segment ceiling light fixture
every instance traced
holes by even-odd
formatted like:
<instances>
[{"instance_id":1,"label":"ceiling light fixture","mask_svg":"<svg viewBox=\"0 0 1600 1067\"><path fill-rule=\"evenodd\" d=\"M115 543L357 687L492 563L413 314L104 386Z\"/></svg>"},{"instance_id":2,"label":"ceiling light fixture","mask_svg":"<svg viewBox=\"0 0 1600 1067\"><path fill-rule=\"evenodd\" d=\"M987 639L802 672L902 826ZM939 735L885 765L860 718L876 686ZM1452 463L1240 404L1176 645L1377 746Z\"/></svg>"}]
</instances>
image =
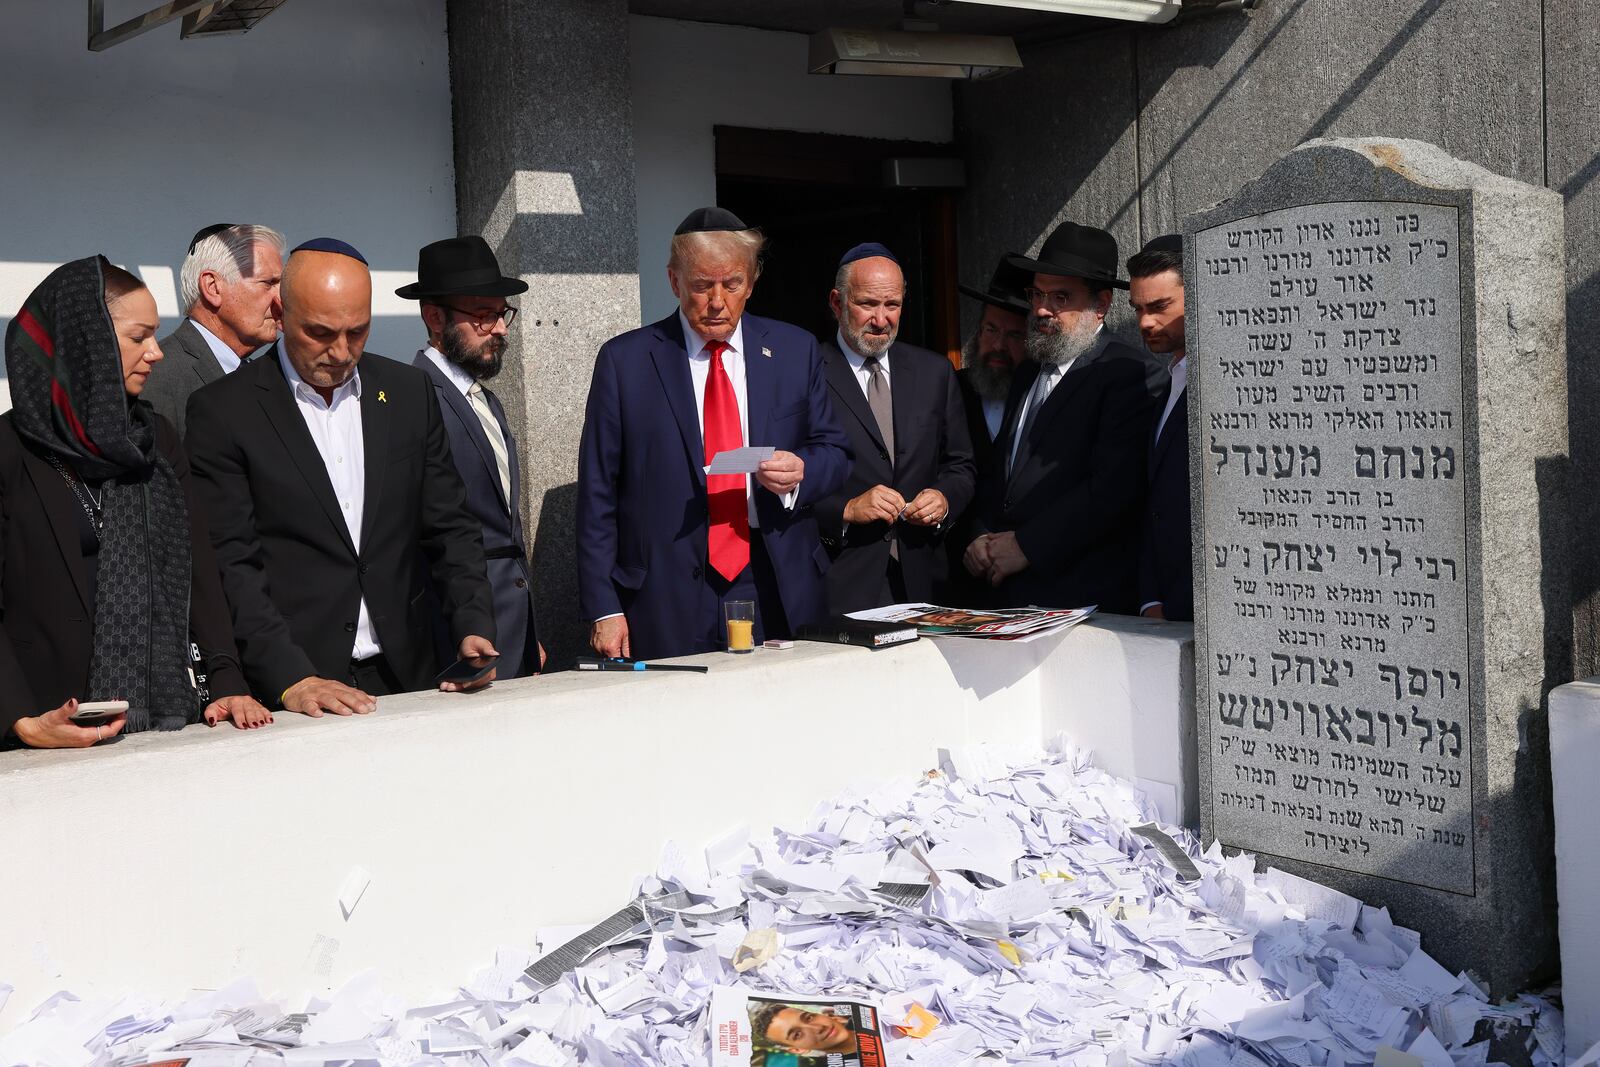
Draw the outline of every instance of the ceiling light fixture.
<instances>
[{"instance_id":1,"label":"ceiling light fixture","mask_svg":"<svg viewBox=\"0 0 1600 1067\"><path fill-rule=\"evenodd\" d=\"M978 3L993 6L1021 8L1045 12L1112 18L1148 23L1166 23L1177 17L1182 8L1182 0L954 0L961 3Z\"/></svg>"},{"instance_id":2,"label":"ceiling light fixture","mask_svg":"<svg viewBox=\"0 0 1600 1067\"><path fill-rule=\"evenodd\" d=\"M1023 67L1014 43L1009 37L964 35L927 32L830 28L811 35L808 68L814 74L882 75L963 79L980 79L998 76Z\"/></svg>"}]
</instances>

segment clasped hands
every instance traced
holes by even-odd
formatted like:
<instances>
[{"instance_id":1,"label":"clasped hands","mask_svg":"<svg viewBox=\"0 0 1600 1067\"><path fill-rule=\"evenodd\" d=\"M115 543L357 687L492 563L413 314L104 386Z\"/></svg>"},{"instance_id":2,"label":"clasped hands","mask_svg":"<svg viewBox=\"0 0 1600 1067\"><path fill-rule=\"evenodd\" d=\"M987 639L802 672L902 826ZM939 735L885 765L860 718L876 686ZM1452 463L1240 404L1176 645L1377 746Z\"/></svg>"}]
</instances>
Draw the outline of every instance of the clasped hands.
<instances>
[{"instance_id":1,"label":"clasped hands","mask_svg":"<svg viewBox=\"0 0 1600 1067\"><path fill-rule=\"evenodd\" d=\"M946 518L949 510L947 500L941 492L933 488L924 489L909 504L894 488L879 484L847 502L842 513L845 523L860 525L883 521L892 525L902 518L909 523L920 526L936 526Z\"/></svg>"},{"instance_id":2,"label":"clasped hands","mask_svg":"<svg viewBox=\"0 0 1600 1067\"><path fill-rule=\"evenodd\" d=\"M986 579L991 586L998 586L1007 578L1029 567L1029 562L1019 545L1014 532L1006 532L981 535L973 540L964 553L963 562L969 573L976 577Z\"/></svg>"},{"instance_id":3,"label":"clasped hands","mask_svg":"<svg viewBox=\"0 0 1600 1067\"><path fill-rule=\"evenodd\" d=\"M343 716L368 714L378 709L376 699L358 688L330 679L311 676L296 683L284 692L282 702L285 710L320 718L325 712ZM499 655L492 642L480 636L470 635L459 644L458 658L470 660ZM446 682L440 684L439 689L446 692L464 692L483 688L495 679L495 671L491 670L484 678L469 684Z\"/></svg>"}]
</instances>

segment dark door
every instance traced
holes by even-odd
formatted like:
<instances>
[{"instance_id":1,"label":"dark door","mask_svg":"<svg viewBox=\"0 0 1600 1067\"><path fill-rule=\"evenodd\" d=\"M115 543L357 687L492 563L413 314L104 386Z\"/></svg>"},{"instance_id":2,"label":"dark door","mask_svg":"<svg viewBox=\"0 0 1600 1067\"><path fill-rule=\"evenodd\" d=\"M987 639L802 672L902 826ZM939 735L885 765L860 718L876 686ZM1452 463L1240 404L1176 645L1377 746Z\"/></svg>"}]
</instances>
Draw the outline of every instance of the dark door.
<instances>
[{"instance_id":1,"label":"dark door","mask_svg":"<svg viewBox=\"0 0 1600 1067\"><path fill-rule=\"evenodd\" d=\"M953 146L716 126L717 202L751 225L759 226L769 238L766 264L748 309L756 314L794 323L827 340L836 328L827 305L839 257L859 242L878 241L892 249L907 278L907 302L900 326L901 339L959 359L953 190L897 187L886 178L886 164L893 159L952 157Z\"/></svg>"}]
</instances>

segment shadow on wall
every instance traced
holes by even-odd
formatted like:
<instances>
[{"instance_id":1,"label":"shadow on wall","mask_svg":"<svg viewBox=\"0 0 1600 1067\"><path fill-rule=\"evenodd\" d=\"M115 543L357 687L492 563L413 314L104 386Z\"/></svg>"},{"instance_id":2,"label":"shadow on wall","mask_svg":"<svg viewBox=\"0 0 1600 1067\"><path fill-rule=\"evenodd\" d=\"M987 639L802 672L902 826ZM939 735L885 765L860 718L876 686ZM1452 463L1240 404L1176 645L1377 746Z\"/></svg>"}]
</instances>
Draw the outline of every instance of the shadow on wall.
<instances>
[{"instance_id":1,"label":"shadow on wall","mask_svg":"<svg viewBox=\"0 0 1600 1067\"><path fill-rule=\"evenodd\" d=\"M543 496L532 546L534 585L539 594L537 623L539 636L547 652L547 672L571 669L577 656L588 651L588 621L579 618L575 544L577 484L572 482L551 488Z\"/></svg>"},{"instance_id":2,"label":"shadow on wall","mask_svg":"<svg viewBox=\"0 0 1600 1067\"><path fill-rule=\"evenodd\" d=\"M1592 486L1594 472L1600 471L1600 433L1594 432L1593 398L1600 389L1600 341L1596 340L1594 325L1600 321L1600 271L1568 289L1567 312L1568 411L1570 470L1562 472L1567 480ZM1600 497L1590 490L1569 501L1572 539L1570 585L1574 615L1569 649L1573 656L1569 667L1579 678L1594 673L1600 660L1600 556L1594 551L1593 532L1600 523ZM1600 172L1600 154L1585 170L1590 181ZM1573 183L1562 189L1571 201ZM1541 484L1540 500L1547 497Z\"/></svg>"}]
</instances>

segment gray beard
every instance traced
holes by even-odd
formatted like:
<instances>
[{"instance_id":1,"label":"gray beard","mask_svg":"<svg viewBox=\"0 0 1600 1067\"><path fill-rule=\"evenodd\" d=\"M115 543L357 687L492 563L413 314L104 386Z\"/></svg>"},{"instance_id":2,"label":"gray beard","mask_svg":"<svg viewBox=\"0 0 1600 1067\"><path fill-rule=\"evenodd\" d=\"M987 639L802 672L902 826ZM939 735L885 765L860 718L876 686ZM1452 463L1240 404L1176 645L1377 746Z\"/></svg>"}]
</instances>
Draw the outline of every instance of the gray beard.
<instances>
[{"instance_id":1,"label":"gray beard","mask_svg":"<svg viewBox=\"0 0 1600 1067\"><path fill-rule=\"evenodd\" d=\"M1101 324L1092 317L1087 315L1080 317L1076 325L1068 331L1046 334L1037 332L1036 319L1030 320L1026 346L1027 356L1042 364L1051 364L1063 366L1081 356L1094 347Z\"/></svg>"},{"instance_id":2,"label":"gray beard","mask_svg":"<svg viewBox=\"0 0 1600 1067\"><path fill-rule=\"evenodd\" d=\"M848 327L841 325L840 332L853 351L858 355L867 358L883 355L893 344L897 337L897 328L885 334L871 334L864 332L853 332Z\"/></svg>"},{"instance_id":3,"label":"gray beard","mask_svg":"<svg viewBox=\"0 0 1600 1067\"><path fill-rule=\"evenodd\" d=\"M475 381L486 381L492 379L500 372L507 343L505 338L494 338L484 350L482 357L467 348L454 330L442 334L440 350L448 362L460 368Z\"/></svg>"},{"instance_id":4,"label":"gray beard","mask_svg":"<svg viewBox=\"0 0 1600 1067\"><path fill-rule=\"evenodd\" d=\"M973 336L963 347L963 367L968 373L969 382L983 401L1004 401L1008 395L1014 369L1008 364L1004 368L996 369L986 364L981 357L977 336Z\"/></svg>"}]
</instances>

